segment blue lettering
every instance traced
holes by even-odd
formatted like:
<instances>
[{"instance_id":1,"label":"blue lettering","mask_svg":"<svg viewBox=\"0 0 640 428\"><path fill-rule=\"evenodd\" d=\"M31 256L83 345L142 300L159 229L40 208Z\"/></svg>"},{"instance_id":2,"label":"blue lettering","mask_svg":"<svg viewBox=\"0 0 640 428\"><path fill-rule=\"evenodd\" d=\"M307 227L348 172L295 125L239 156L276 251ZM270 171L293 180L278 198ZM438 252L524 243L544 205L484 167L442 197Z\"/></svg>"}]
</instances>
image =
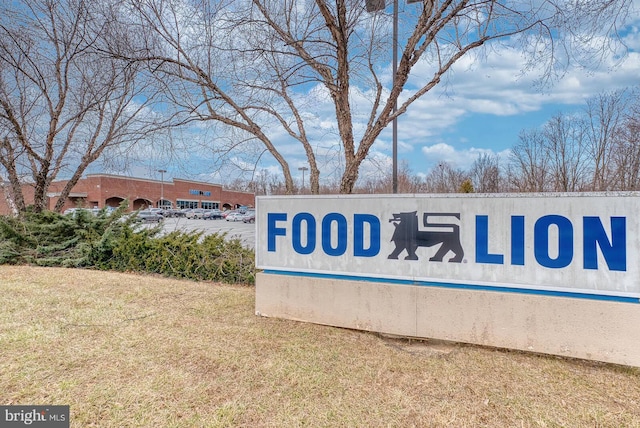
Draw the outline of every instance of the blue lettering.
<instances>
[{"instance_id":1,"label":"blue lettering","mask_svg":"<svg viewBox=\"0 0 640 428\"><path fill-rule=\"evenodd\" d=\"M346 252L347 244L347 221L345 217L338 213L329 213L322 219L322 247L325 253L330 256L341 256ZM332 247L331 236L331 229L333 221L337 223L337 243L336 248Z\"/></svg>"},{"instance_id":2,"label":"blue lettering","mask_svg":"<svg viewBox=\"0 0 640 428\"><path fill-rule=\"evenodd\" d=\"M293 217L292 224L292 244L295 251L300 254L310 254L315 250L316 242L316 221L312 214L308 213L298 213ZM307 227L306 246L302 246L301 225L303 221L306 222Z\"/></svg>"},{"instance_id":3,"label":"blue lettering","mask_svg":"<svg viewBox=\"0 0 640 428\"><path fill-rule=\"evenodd\" d=\"M553 268L563 268L569 265L573 258L573 226L569 219L565 217L557 215L548 215L542 217L536 221L534 228L534 254L537 262L544 267ZM549 256L549 227L555 224L558 228L558 256L554 259Z\"/></svg>"},{"instance_id":4,"label":"blue lettering","mask_svg":"<svg viewBox=\"0 0 640 428\"><path fill-rule=\"evenodd\" d=\"M583 261L584 269L598 270L598 257L600 253L610 271L627 271L626 235L626 217L610 217L611 232L610 237L606 232L601 219L595 216L584 216L583 221ZM536 262L541 266L555 269L567 267L572 263L574 254L574 231L572 222L566 217L558 215L548 215L540 218L535 222L533 238L533 249ZM503 264L504 259L502 254L491 254L488 250L489 246L488 215L478 215L476 219L476 263ZM526 247L525 242L525 216L511 216L510 245L511 265L525 266ZM553 225L558 229L557 257L550 256L550 229Z\"/></svg>"},{"instance_id":5,"label":"blue lettering","mask_svg":"<svg viewBox=\"0 0 640 428\"><path fill-rule=\"evenodd\" d=\"M611 217L610 221L611 227L611 242L608 238L601 221L598 217L583 217L584 236L583 247L584 261L584 269L598 269L598 264L597 247L599 247L606 262L609 269L613 271L626 271L626 217Z\"/></svg>"},{"instance_id":6,"label":"blue lettering","mask_svg":"<svg viewBox=\"0 0 640 428\"><path fill-rule=\"evenodd\" d=\"M524 216L511 216L511 264L523 266L525 263L525 243L524 230L525 220Z\"/></svg>"},{"instance_id":7,"label":"blue lettering","mask_svg":"<svg viewBox=\"0 0 640 428\"><path fill-rule=\"evenodd\" d=\"M353 214L353 235L350 241L348 219L342 214L334 212L322 217L319 231L317 221L313 214L306 212L295 214L291 222L291 244L296 253L305 255L312 254L317 248L317 239L321 240L322 251L329 256L341 256L346 253L350 242L353 242L353 257L376 257L381 251L381 223L377 216L369 214ZM626 235L626 217L610 217L611 232L608 234L601 219L595 216L584 216L583 221L583 261L584 269L598 270L598 258L601 256L610 271L627 271ZM554 269L565 268L572 263L574 256L574 228L570 219L560 215L546 215L538 219L534 224L533 237L533 254L536 262L541 266ZM504 253L489 253L489 215L476 215L475 254L476 263L493 264L504 264ZM526 224L525 216L515 215L510 218L510 248L504 250L510 251L510 264L516 266L525 266L527 248L525 228ZM288 213L267 213L267 250L275 253L279 236L287 236L288 228L279 224L288 220ZM552 226L557 228L557 246L550 242ZM553 248L557 248L557 255L551 255Z\"/></svg>"},{"instance_id":8,"label":"blue lettering","mask_svg":"<svg viewBox=\"0 0 640 428\"><path fill-rule=\"evenodd\" d=\"M281 221L287 221L287 213L268 213L267 218L267 239L268 243L267 247L269 252L276 252L276 236L286 236L286 229L281 227L276 227L276 222Z\"/></svg>"},{"instance_id":9,"label":"blue lettering","mask_svg":"<svg viewBox=\"0 0 640 428\"><path fill-rule=\"evenodd\" d=\"M319 232L317 221L313 214L307 212L303 212L295 215L291 221L291 229L280 227L278 223L287 221L287 213L267 213L267 249L271 252L277 251L277 236L286 236L291 231L291 244L295 252L305 255L312 254L317 248L317 239L321 240L322 251L329 256L340 256L346 253L349 243L353 242L353 254L357 257L373 257L379 254L381 245L381 231L380 220L376 216L369 214L354 214L353 221L353 241L349 241L349 226L347 218L339 213L328 213L322 219Z\"/></svg>"},{"instance_id":10,"label":"blue lettering","mask_svg":"<svg viewBox=\"0 0 640 428\"><path fill-rule=\"evenodd\" d=\"M488 253L488 216L484 215L478 215L476 218L476 263L499 264L504 264L504 256L501 254L492 254Z\"/></svg>"},{"instance_id":11,"label":"blue lettering","mask_svg":"<svg viewBox=\"0 0 640 428\"><path fill-rule=\"evenodd\" d=\"M359 257L374 257L380 252L380 222L377 217L369 214L354 214L354 256ZM364 248L364 223L369 224L370 230L370 235L369 248Z\"/></svg>"}]
</instances>

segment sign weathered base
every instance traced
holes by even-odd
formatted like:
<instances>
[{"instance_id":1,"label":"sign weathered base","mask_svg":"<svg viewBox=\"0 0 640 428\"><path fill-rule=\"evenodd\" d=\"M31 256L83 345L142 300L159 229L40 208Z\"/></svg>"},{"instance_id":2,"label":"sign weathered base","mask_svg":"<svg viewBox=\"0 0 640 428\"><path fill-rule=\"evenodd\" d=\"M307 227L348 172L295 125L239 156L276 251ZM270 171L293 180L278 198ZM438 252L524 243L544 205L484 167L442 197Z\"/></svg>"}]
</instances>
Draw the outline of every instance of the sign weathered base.
<instances>
[{"instance_id":1,"label":"sign weathered base","mask_svg":"<svg viewBox=\"0 0 640 428\"><path fill-rule=\"evenodd\" d=\"M631 303L494 291L447 288L432 286L416 286L338 278L326 278L262 272L258 274L256 280L256 314L260 315L418 338L429 338L564 356L640 367L640 305Z\"/></svg>"}]
</instances>

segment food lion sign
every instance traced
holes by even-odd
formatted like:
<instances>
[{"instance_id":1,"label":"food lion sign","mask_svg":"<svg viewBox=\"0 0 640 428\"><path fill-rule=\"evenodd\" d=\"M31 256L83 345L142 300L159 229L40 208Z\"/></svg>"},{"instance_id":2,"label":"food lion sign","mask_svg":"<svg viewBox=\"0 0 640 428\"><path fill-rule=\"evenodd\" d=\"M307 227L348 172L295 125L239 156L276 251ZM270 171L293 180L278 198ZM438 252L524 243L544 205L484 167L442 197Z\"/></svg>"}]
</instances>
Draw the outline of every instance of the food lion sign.
<instances>
[{"instance_id":1,"label":"food lion sign","mask_svg":"<svg viewBox=\"0 0 640 428\"><path fill-rule=\"evenodd\" d=\"M640 194L626 192L613 194L402 195L259 197L257 205L256 264L264 272L258 275L256 310L261 314L412 336L429 337L516 348L638 365L640 355L617 357L594 355L591 350L574 352L571 345L549 350L533 336L540 327L562 329L554 324L584 323L583 317L596 322L598 317L581 314L564 320L562 314L577 310L595 311L600 314L614 311L602 320L610 325L613 319L619 319L621 308L637 317L640 298ZM452 324L461 317L465 318L458 329L475 329L476 333L453 332L437 326L439 322ZM511 347L511 339L501 337L500 330L513 330L512 334L532 337ZM437 312L450 319L437 321L431 318L437 302ZM571 327L564 329L572 336L567 343L574 341L577 333ZM403 320L402 312L419 314ZM486 333L484 338L477 338L479 326ZM526 331L533 319L536 332ZM553 323L539 318L559 317ZM478 313L476 320L467 319L470 313ZM511 325L500 326L500 318ZM459 306L461 301L467 301L468 307ZM516 309L526 316L512 314ZM442 310L450 302L449 312ZM370 310L378 306L380 314ZM401 313L387 313L393 308ZM611 336L605 328L601 333ZM640 322L633 327L640 330Z\"/></svg>"}]
</instances>

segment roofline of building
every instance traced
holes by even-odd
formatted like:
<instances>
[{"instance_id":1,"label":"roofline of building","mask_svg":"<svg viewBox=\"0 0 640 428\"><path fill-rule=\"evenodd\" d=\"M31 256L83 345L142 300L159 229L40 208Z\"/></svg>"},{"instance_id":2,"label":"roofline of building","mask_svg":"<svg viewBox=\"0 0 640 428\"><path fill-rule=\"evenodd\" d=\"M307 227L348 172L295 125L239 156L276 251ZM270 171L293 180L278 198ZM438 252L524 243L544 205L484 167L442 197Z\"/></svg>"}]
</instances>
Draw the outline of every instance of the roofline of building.
<instances>
[{"instance_id":1,"label":"roofline of building","mask_svg":"<svg viewBox=\"0 0 640 428\"><path fill-rule=\"evenodd\" d=\"M162 180L159 180L147 178L133 177L113 174L101 173L92 173L85 176L86 178L93 177L102 177L122 179L142 181L151 182L162 183L170 185L177 181L196 184L202 185L213 186L217 186L222 188L223 190L238 193L246 194L250 195L254 195L254 192L250 192L230 189L221 184L215 183L205 182L180 178L174 178ZM66 182L70 180L56 180L55 183Z\"/></svg>"},{"instance_id":2,"label":"roofline of building","mask_svg":"<svg viewBox=\"0 0 640 428\"><path fill-rule=\"evenodd\" d=\"M253 192L249 192L237 190L230 189L221 184L204 182L186 179L180 178L173 178L173 181L177 181L189 183L200 184L217 186L221 187L224 191L254 195L254 193Z\"/></svg>"},{"instance_id":3,"label":"roofline of building","mask_svg":"<svg viewBox=\"0 0 640 428\"><path fill-rule=\"evenodd\" d=\"M141 181L162 183L163 182L166 184L172 184L172 181L169 181L169 179L159 180L149 178L145 178L129 176L118 175L114 174L96 173L88 174L84 178L97 177L103 177L121 179ZM61 180L64 181L69 181L67 180Z\"/></svg>"},{"instance_id":4,"label":"roofline of building","mask_svg":"<svg viewBox=\"0 0 640 428\"><path fill-rule=\"evenodd\" d=\"M225 187L223 185L215 183L204 182L200 181L186 179L180 178L172 178L173 181L177 181L191 183L197 184L212 185L221 187Z\"/></svg>"}]
</instances>

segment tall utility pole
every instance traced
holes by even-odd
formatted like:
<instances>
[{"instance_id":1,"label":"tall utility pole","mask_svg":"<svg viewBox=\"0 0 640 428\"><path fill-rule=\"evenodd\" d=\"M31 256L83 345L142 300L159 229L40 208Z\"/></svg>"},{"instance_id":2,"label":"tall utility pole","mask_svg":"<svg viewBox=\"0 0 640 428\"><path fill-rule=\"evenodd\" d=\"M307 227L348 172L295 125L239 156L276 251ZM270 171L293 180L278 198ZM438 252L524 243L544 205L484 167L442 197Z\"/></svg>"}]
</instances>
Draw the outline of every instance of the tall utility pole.
<instances>
[{"instance_id":1,"label":"tall utility pole","mask_svg":"<svg viewBox=\"0 0 640 428\"><path fill-rule=\"evenodd\" d=\"M167 171L163 169L161 169L157 171L161 173L161 196L159 206L159 208L164 208L164 178L163 180L164 173L168 172Z\"/></svg>"},{"instance_id":2,"label":"tall utility pole","mask_svg":"<svg viewBox=\"0 0 640 428\"><path fill-rule=\"evenodd\" d=\"M392 123L392 193L394 194L398 193L398 181L397 160L398 156L397 141L397 118L395 115L397 111L397 98L393 106L393 113L394 117ZM397 66L398 58L398 0L394 0L393 5L393 65L392 88L394 88L396 83Z\"/></svg>"},{"instance_id":3,"label":"tall utility pole","mask_svg":"<svg viewBox=\"0 0 640 428\"><path fill-rule=\"evenodd\" d=\"M397 165L398 161L397 122L397 118L395 115L397 111L397 99L394 103L392 113L394 116L392 122L392 188L394 194L398 192L398 170ZM393 47L392 88L395 87L397 70L398 56L398 6L399 0L393 0ZM371 13L386 9L386 0L365 0L366 10ZM423 0L406 0L407 4L420 2Z\"/></svg>"},{"instance_id":4,"label":"tall utility pole","mask_svg":"<svg viewBox=\"0 0 640 428\"><path fill-rule=\"evenodd\" d=\"M309 168L305 166L301 167L299 167L298 170L302 171L302 191L304 191L304 187L305 179L304 180L305 175L305 171L308 171Z\"/></svg>"}]
</instances>

